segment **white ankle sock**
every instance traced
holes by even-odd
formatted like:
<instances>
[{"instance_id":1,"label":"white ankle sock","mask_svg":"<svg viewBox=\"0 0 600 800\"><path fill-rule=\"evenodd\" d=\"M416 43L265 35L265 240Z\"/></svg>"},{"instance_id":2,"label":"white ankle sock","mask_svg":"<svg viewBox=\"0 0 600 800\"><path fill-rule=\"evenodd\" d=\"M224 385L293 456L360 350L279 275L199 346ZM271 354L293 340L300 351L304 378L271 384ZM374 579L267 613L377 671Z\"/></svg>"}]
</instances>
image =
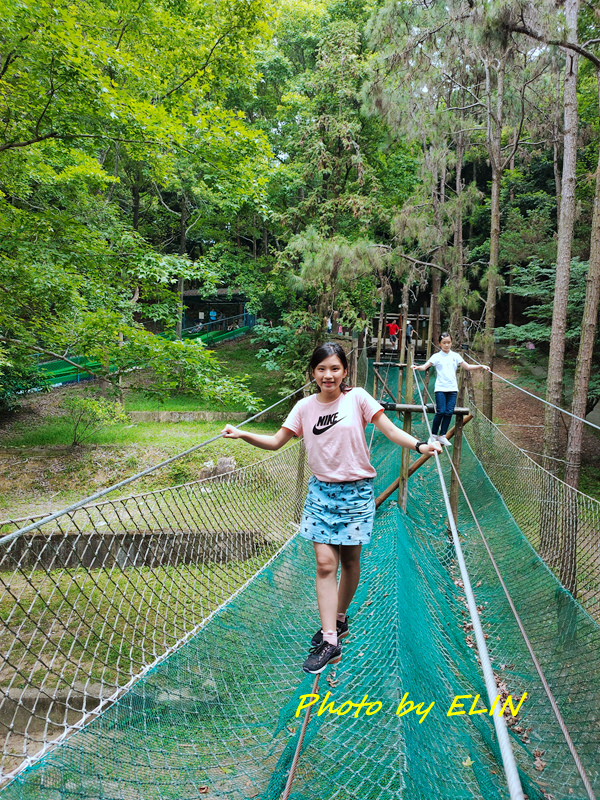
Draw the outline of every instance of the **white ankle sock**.
<instances>
[{"instance_id":1,"label":"white ankle sock","mask_svg":"<svg viewBox=\"0 0 600 800\"><path fill-rule=\"evenodd\" d=\"M335 646L338 644L337 631L323 631L323 640Z\"/></svg>"}]
</instances>

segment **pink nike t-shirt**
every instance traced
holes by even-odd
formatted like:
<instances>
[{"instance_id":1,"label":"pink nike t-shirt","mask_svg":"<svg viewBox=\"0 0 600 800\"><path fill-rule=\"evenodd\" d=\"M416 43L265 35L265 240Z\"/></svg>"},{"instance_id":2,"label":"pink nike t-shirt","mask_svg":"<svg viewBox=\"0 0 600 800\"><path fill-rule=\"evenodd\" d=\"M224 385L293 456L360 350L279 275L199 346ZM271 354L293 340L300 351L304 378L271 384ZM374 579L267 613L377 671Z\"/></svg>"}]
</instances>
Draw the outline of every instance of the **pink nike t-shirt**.
<instances>
[{"instance_id":1,"label":"pink nike t-shirt","mask_svg":"<svg viewBox=\"0 0 600 800\"><path fill-rule=\"evenodd\" d=\"M370 462L364 430L366 426L383 407L363 388L354 388L329 403L321 403L315 394L300 400L290 412L283 425L297 436L303 436L307 452L309 467L317 479L327 482L338 482L354 481L373 477L377 474Z\"/></svg>"}]
</instances>

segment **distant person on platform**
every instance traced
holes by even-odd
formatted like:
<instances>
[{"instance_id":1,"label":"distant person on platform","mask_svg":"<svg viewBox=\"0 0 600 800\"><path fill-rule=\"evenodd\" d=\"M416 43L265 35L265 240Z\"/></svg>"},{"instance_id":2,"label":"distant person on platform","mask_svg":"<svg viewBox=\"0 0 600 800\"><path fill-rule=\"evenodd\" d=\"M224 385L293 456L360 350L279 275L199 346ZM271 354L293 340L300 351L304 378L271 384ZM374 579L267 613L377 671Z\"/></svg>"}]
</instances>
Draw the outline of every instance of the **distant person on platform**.
<instances>
[{"instance_id":1,"label":"distant person on platform","mask_svg":"<svg viewBox=\"0 0 600 800\"><path fill-rule=\"evenodd\" d=\"M406 330L406 344L407 350L410 346L412 338L413 340L413 335L415 332L411 320L408 320Z\"/></svg>"},{"instance_id":2,"label":"distant person on platform","mask_svg":"<svg viewBox=\"0 0 600 800\"><path fill-rule=\"evenodd\" d=\"M452 417L457 399L458 389L456 374L459 365L469 371L480 369L489 370L488 365L468 364L459 353L451 350L452 342L451 333L443 332L439 338L440 350L431 356L427 362L421 366L411 365L414 371L423 371L434 365L436 372L436 379L434 387L436 412L432 424L432 433L429 442L438 442L446 447L452 444L446 436Z\"/></svg>"},{"instance_id":3,"label":"distant person on platform","mask_svg":"<svg viewBox=\"0 0 600 800\"><path fill-rule=\"evenodd\" d=\"M217 314L216 310L212 309L211 309L209 313L209 318L211 323L215 323L217 318Z\"/></svg>"},{"instance_id":4,"label":"distant person on platform","mask_svg":"<svg viewBox=\"0 0 600 800\"><path fill-rule=\"evenodd\" d=\"M398 350L398 334L400 329L395 320L391 323L387 323L386 327L388 328L389 337L392 345L392 350Z\"/></svg>"}]
</instances>

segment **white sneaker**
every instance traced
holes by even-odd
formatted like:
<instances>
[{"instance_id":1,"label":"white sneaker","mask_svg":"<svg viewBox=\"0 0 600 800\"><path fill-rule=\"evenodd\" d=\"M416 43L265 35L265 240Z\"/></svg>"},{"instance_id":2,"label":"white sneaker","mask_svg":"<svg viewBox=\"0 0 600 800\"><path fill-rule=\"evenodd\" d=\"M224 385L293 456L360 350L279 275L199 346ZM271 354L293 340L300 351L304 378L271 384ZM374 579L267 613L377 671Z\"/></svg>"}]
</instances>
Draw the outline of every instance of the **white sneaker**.
<instances>
[{"instance_id":1,"label":"white sneaker","mask_svg":"<svg viewBox=\"0 0 600 800\"><path fill-rule=\"evenodd\" d=\"M451 446L452 444L446 437L445 435L441 435L437 437L437 439L442 445L447 446Z\"/></svg>"},{"instance_id":2,"label":"white sneaker","mask_svg":"<svg viewBox=\"0 0 600 800\"><path fill-rule=\"evenodd\" d=\"M429 446L430 445L435 443L439 441L439 436L434 434L433 434L429 437L428 442Z\"/></svg>"}]
</instances>

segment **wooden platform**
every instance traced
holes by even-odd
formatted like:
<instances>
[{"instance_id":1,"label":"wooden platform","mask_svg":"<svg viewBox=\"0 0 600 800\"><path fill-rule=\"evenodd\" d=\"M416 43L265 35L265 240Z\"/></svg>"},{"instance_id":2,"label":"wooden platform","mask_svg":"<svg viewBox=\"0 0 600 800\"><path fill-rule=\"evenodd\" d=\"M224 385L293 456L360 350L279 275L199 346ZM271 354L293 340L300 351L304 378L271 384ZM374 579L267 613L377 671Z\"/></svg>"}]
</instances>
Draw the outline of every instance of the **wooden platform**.
<instances>
[{"instance_id":1,"label":"wooden platform","mask_svg":"<svg viewBox=\"0 0 600 800\"><path fill-rule=\"evenodd\" d=\"M387 411L395 411L415 413L423 413L423 408L421 405L411 404L398 404L390 402L382 402L379 403ZM463 407L456 407L453 412L454 415L463 416L470 414L470 409ZM427 413L435 413L435 409L433 404L430 403L426 405Z\"/></svg>"}]
</instances>

